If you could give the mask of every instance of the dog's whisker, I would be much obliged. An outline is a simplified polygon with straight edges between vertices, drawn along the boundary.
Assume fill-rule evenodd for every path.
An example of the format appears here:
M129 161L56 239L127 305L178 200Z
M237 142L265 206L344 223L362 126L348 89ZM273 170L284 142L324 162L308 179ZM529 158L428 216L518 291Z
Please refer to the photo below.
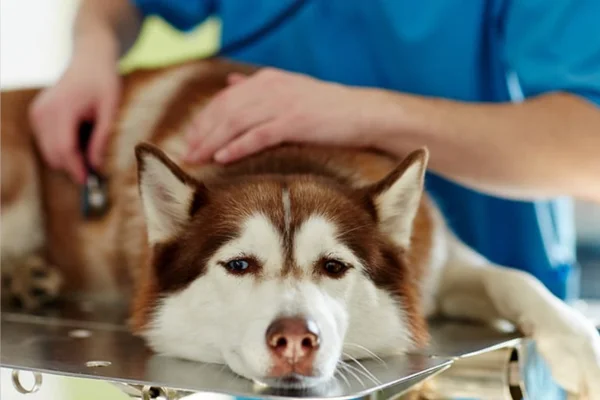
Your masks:
M335 374L339 374L339 375L344 381L348 387L349 388L351 387L350 383L348 379L344 374L342 370L338 369L336 369Z
M364 375L371 379L373 382L379 385L381 384L381 380L380 382L375 375L371 372L361 363L358 360L351 356L347 354L344 354L354 361L357 365L364 373ZM349 367L356 368L349 364L348 365Z
M374 384L376 385L380 385L381 383L378 379L366 373L362 370L350 364L346 366L348 368L348 372L353 371L362 376L368 379Z
M380 357L375 353L364 346L354 343L347 342L342 345L344 346L353 346L358 348L364 351L369 355L379 362L383 365L387 366L387 363Z
M358 371L356 372L353 371L348 364L342 361L340 362L340 366L344 368L346 372L347 372L353 376L360 384L363 388L366 388L366 386L364 382L357 373L358 372L362 372L363 371L357 370L355 367L354 369Z
M366 386L363 380L354 372L350 370L344 365L343 367L344 371L351 375L355 380L359 382L360 385L364 388L366 388Z
M355 359L354 359L352 363L346 363L346 367L350 368L364 376L368 378L372 381L377 384L381 384L381 381L370 371L361 363ZM358 365L356 366L352 365L354 364Z

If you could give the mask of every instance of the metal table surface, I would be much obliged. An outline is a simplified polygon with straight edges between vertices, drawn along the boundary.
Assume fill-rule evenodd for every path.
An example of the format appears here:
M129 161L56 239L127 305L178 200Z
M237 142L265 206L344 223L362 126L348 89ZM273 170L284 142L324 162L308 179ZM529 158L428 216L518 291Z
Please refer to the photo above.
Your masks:
M0 367L34 371L64 376L98 379L130 385L145 385L168 388L190 393L203 392L249 397L274 398L291 397L344 399L362 397L383 389L391 389L398 394L415 384L448 368L455 359L508 346L514 346L520 340L517 334L463 323L432 321L431 326L432 341L430 346L421 352L386 358L383 363L377 360L360 360L369 373L361 373L362 367L355 365L354 373L346 374L345 379L338 376L330 382L310 390L298 391L271 389L236 376L222 365L197 363L153 354L140 339L131 335L125 324L127 307L122 304L107 304L87 301L65 303L61 306L38 314L27 314L3 306L1 316Z

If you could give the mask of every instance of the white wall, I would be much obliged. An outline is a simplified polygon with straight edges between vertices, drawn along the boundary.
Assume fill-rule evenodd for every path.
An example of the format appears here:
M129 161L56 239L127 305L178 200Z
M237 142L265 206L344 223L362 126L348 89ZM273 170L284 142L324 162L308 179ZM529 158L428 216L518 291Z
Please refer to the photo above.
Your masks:
M60 75L68 59L70 52L70 28L78 0L2 0L0 8L0 84L2 89L14 87L47 84L57 79Z

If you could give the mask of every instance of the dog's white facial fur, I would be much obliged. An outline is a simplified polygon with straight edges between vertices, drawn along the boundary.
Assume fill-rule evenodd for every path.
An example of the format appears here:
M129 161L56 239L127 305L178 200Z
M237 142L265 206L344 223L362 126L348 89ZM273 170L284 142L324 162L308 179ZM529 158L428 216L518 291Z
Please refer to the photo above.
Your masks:
M247 219L240 237L226 244L209 260L207 273L180 292L165 298L156 310L156 315L146 336L153 347L160 352L189 359L228 364L235 372L243 376L259 380L269 376L271 361L265 339L265 333L270 323L280 315L302 315L313 319L319 327L321 334L321 349L314 366L316 376L325 379L332 376L342 353L343 342L353 343L343 351L354 356L364 356L357 344L379 354L405 350L411 346L411 336L406 326L401 310L389 294L378 288L364 275L362 265L349 249L336 240L336 227L320 216L313 217L304 223L296 235L295 259L302 272L301 276L280 277L283 260L282 239L267 217L257 214ZM217 262L241 256L252 255L260 259L264 273L259 278L252 276L233 276ZM340 279L313 279L313 265L324 254L349 263L354 267Z
M315 321L320 333L320 345L313 362L311 376L304 376L300 385L309 386L331 378L340 360L347 357L358 358L368 356L368 352L384 355L406 351L414 346L414 337L402 293L392 293L374 280L377 266L368 264L371 258L380 260L377 246L372 244L373 257L359 254L344 238L354 229L366 229L359 225L350 229L334 216L318 208L304 208L298 191L284 187L271 196L279 200L265 209L238 213L242 216L236 224L236 231L214 251L203 265L200 275L180 289L161 294L153 306L150 319L143 333L152 348L163 354L204 362L225 363L236 373L250 379L277 384L272 378L273 359L268 347L265 335L270 324L279 317L301 316ZM177 235L187 230L185 219L199 218L187 214L198 186L189 178L182 178L181 170L168 174L175 166L165 164L160 158L148 153L141 156L140 190L147 220L149 243L159 245L163 241L177 241ZM420 198L424 157L404 168L407 173L397 173L374 189L373 204L379 215L378 221L371 219L372 227L395 243L407 243ZM226 268L227 261L244 258L255 260L257 267L253 273L235 274ZM350 267L340 276L332 277L320 270L322 259L332 259ZM365 211L350 223L362 224L360 219L369 220ZM405 272L400 270L389 276L399 276ZM189 263L204 262L190 258Z

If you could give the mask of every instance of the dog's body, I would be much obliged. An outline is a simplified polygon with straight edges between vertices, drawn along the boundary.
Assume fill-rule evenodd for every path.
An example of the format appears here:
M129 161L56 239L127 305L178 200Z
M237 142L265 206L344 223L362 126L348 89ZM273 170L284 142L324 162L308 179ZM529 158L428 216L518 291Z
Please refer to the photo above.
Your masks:
M438 210L422 191L427 154L423 149L412 153L402 162L373 151L284 145L225 167L213 165L183 165L180 161L186 146L181 133L191 116L224 87L228 72L251 72L247 67L214 61L185 64L160 70L135 72L123 78L123 96L103 173L109 178L110 210L102 219L87 221L80 216L79 189L63 175L41 166L27 121L27 109L37 90L2 92L2 273L12 277L7 290L30 309L41 305L41 296L55 296L64 281L63 293L96 293L104 298L133 292L131 324L134 331L144 336L154 351L207 362L225 363L242 376L274 384L293 375L300 384L309 385L331 377L340 359L406 352L427 343L426 317L437 313L486 321L506 318L535 339L558 381L569 390L600 397L600 341L592 325L553 296L529 274L491 264L457 240L445 226Z

